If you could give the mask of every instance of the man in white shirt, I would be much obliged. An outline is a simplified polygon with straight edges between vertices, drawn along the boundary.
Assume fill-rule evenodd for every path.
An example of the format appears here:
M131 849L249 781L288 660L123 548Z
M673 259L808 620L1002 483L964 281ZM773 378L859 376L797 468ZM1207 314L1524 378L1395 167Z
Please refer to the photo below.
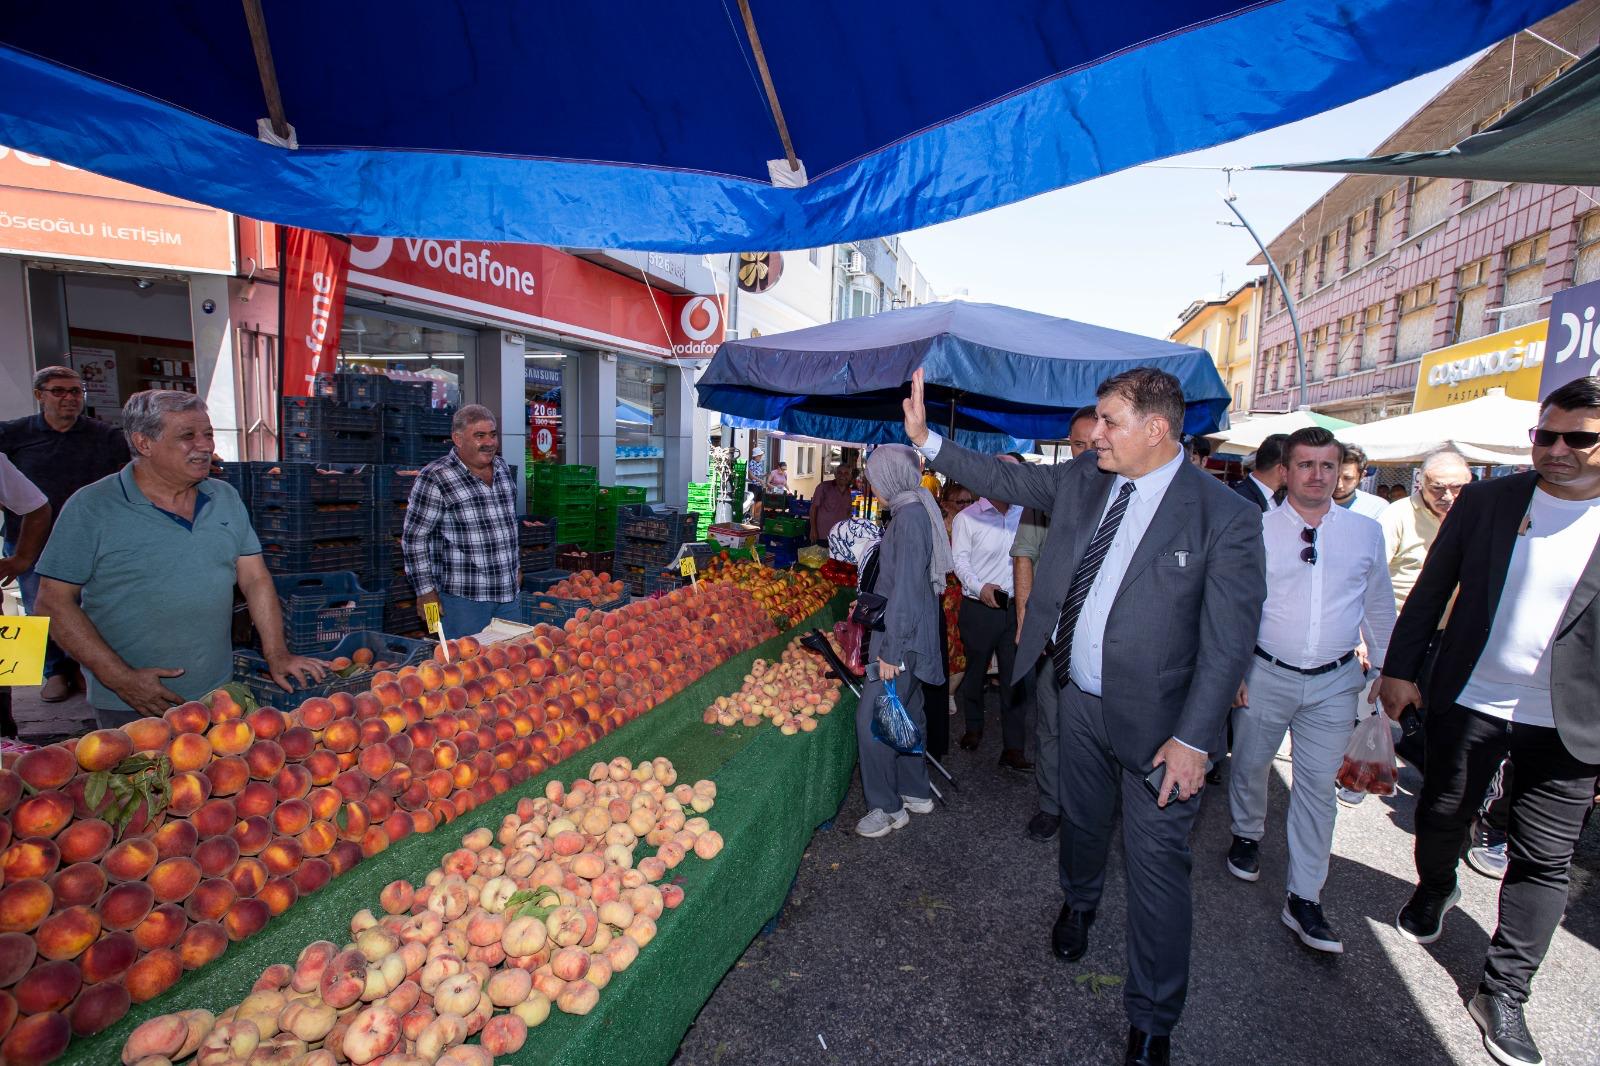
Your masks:
M1365 451L1356 445L1343 445L1343 457L1338 480L1333 492L1333 502L1340 507L1376 520L1389 505L1387 500L1358 488L1368 461Z
M1394 625L1395 611L1380 527L1374 521L1332 505L1332 493L1340 475L1341 447L1328 430L1313 426L1290 435L1286 451L1286 502L1263 516L1267 588L1253 662L1235 709L1229 794L1234 840L1226 861L1231 874L1250 883L1260 878L1259 843L1263 836L1273 760L1287 731L1293 736L1293 777L1287 827L1289 862L1288 895L1280 918L1309 948L1339 954L1344 948L1324 916L1319 897L1327 875L1335 816L1334 781L1356 718L1363 673L1353 649L1364 637L1371 662L1381 663Z
M1016 610L1010 553L1023 512L1022 506L982 497L956 515L952 525L952 558L963 596L957 619L968 667L957 692L957 702L965 714L966 731L958 742L964 750L975 750L981 742L984 726L983 692L990 659L998 655L1001 684L1002 751L999 765L1025 773L1035 769L1025 756L1025 710L1019 686L1012 684L1016 647ZM1015 456L1005 455L1000 460L1011 463L1019 462Z

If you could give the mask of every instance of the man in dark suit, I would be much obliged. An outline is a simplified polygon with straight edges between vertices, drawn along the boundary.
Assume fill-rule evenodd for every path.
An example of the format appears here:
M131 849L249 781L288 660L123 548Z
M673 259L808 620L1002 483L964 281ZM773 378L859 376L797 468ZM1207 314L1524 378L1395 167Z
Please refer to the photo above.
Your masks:
M1267 511L1279 501L1284 490L1286 475L1284 465L1287 434L1271 434L1263 440L1256 453L1251 474L1233 486L1234 491L1255 505L1262 512Z
M1109 378L1097 391L1094 449L1069 463L1045 468L1003 463L942 440L927 429L921 371L914 373L905 411L905 431L937 470L979 493L1030 505L1050 517L1016 657L1021 671L1048 654L1039 682L1060 711L1061 883L1067 897L1052 933L1052 949L1068 962L1082 958L1103 887L1112 825L1120 802L1127 869L1129 977L1124 995L1130 1026L1126 1063L1155 1066L1169 1062L1169 1035L1180 1016L1187 988L1191 919L1189 834L1199 804L1188 802L1204 785L1207 753L1220 747L1222 726L1250 657L1266 591L1260 513L1186 460L1179 443L1185 404L1177 379L1157 369L1138 369ZM1145 775L1161 778L1153 797Z
M1424 945L1439 939L1445 914L1460 897L1455 875L1462 844L1492 775L1507 755L1516 770L1510 790L1508 865L1499 899L1499 924L1491 941L1479 990L1468 1006L1492 1055L1504 1064L1543 1063L1525 1022L1522 1005L1566 906L1570 863L1600 768L1600 549L1600 383L1586 376L1554 390L1541 405L1538 427L1531 432L1534 472L1468 484L1447 514L1396 625L1377 696L1391 717L1422 703L1417 683L1431 637L1455 594L1431 678L1424 778L1416 818L1417 888L1395 920L1402 935Z

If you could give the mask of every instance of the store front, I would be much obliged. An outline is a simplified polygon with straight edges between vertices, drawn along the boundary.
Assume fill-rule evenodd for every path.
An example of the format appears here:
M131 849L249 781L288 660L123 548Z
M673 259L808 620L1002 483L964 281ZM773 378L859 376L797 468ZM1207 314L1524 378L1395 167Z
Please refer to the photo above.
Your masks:
M1486 395L1490 388L1503 388L1511 399L1537 400L1544 359L1548 322L1542 320L1495 333L1433 351L1423 356L1412 410L1423 411L1465 402Z

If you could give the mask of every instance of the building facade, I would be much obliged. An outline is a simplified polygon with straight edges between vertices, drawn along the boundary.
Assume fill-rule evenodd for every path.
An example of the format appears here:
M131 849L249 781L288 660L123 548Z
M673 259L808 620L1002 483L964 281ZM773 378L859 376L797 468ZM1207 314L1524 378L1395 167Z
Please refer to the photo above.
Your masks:
M1236 416L1250 411L1253 403L1255 379L1255 359L1260 332L1261 298L1265 288L1265 278L1255 278L1221 297L1194 301L1182 314L1179 326L1168 336L1171 341L1205 349L1210 355L1231 396L1230 413Z
M1354 175L1342 179L1269 243L1268 250L1295 301L1301 331L1298 346L1283 290L1273 281L1265 289L1254 379L1257 412L1288 411L1302 404L1359 423L1410 412L1423 358L1432 351L1544 319L1553 293L1600 277L1600 188ZM1557 49L1527 33L1498 43L1395 131L1373 154L1446 148L1484 128L1555 78L1600 41L1600 0L1585 0L1533 27Z

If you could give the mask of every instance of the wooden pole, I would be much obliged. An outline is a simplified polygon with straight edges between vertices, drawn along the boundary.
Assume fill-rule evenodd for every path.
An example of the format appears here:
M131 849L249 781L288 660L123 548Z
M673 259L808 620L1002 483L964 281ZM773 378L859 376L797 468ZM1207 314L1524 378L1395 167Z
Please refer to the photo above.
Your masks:
M278 137L287 140L290 134L290 130L282 100L263 11L260 0L242 0L243 7L252 42L254 54L269 118L274 132Z
M738 0L745 28L760 74L768 101L773 113L786 158L791 171L799 171L799 163L790 136L751 10L749 0Z

